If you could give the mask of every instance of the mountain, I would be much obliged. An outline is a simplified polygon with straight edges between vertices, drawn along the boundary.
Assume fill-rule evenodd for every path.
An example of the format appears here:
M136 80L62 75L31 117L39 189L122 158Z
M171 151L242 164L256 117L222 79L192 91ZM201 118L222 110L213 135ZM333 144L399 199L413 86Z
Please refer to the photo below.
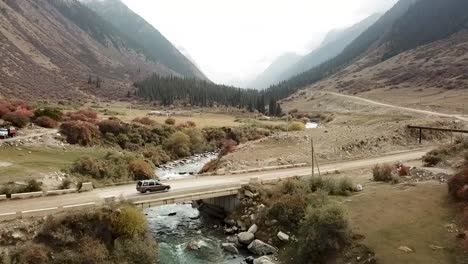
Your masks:
M200 70L176 48L156 29L150 24L138 15L132 11L120 0L85 0L84 3L91 9L120 31L129 39L141 45L144 54L158 63L165 65L174 71L186 77L193 77L206 80L206 78Z
M336 56L340 53L354 40L380 18L381 14L374 14L346 29L340 30L334 30L328 33L321 45L316 49L302 58L300 60L278 76L279 81L288 79L295 75L299 74L312 68Z
M308 54L301 56L294 54L288 53L281 56L276 60L261 74L256 78L253 82L249 83L249 87L253 87L259 89L263 89L299 74L312 68L336 56L349 44L370 26L377 21L381 14L375 14L346 29L335 29L329 32L319 46Z
M336 57L308 71L296 76L281 84L268 89L266 97L285 98L294 93L292 98L300 99L304 96L294 92L304 88L313 89L335 89L342 92L355 93L371 91L375 89L393 90L401 94L399 90L404 88L422 91L426 89L434 89L441 93L449 90L460 89L468 89L468 56L468 0L400 0L396 5L351 43Z
M83 4L75 0L2 0L0 4L0 90L0 96L24 99L67 99L75 101L84 101L98 96L102 98L115 99L125 98L129 93L134 91L133 82L141 80L155 73L162 76L176 76L183 77L187 71L182 71L165 61L159 60L139 42L123 33L117 28ZM175 56L169 55L166 59L173 57L175 61L181 61L180 57L174 50Z
M281 74L292 65L299 61L302 57L300 55L293 53L285 53L280 56L274 60L270 66L253 81L248 84L247 83L247 87L252 87L258 89L264 89L277 82L277 77Z

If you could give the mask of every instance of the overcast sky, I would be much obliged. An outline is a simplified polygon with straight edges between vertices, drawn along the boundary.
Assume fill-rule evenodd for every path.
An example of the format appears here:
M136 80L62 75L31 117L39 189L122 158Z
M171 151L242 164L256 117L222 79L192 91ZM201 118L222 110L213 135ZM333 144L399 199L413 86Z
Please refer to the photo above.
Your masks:
M347 27L376 12L383 12L392 6L398 0L123 0L131 9L143 17L156 28L177 47L182 48L193 58L204 73L212 80L218 83L233 84L238 85L254 77L261 72L278 56L285 52L306 53L306 47L312 43L319 43L327 32L332 29Z

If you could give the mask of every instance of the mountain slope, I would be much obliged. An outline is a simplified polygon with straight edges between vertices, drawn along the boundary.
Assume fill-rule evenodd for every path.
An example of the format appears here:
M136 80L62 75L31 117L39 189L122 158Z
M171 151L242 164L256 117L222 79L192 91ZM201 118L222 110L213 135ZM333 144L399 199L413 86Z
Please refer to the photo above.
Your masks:
M287 69L301 59L300 55L293 53L286 53L283 54L273 61L271 65L253 81L248 84L247 87L252 87L256 89L263 89L275 83L279 80L278 77L280 75Z
M381 14L374 14L347 29L346 29L328 34L324 41L319 48L306 55L296 63L279 76L279 80L286 80L295 75L299 74L312 68L336 56L340 53L354 40L380 18Z
M125 98L129 92L133 91L132 83L143 79L155 73L164 76L174 75L182 77L182 74L161 63L154 62L145 54L143 46L129 38L86 6L75 0L22 0L21 2L13 0L0 1L0 96L25 99L67 99L76 101L91 99L95 97L118 99ZM95 83L98 76L101 81L99 86ZM89 78L92 82L88 83Z
M128 7L119 0L87 0L83 2L103 18L124 34L129 39L140 44L143 48L142 52L147 56L157 62L164 65L186 77L193 77L201 79L206 79L202 72L188 59L178 50L156 29L142 18L129 9Z
M460 108L463 101L468 100L468 25L468 1L462 0L420 0L412 3L405 12L386 28L381 28L382 32L378 38L369 38L374 40L367 50L353 60L352 63L346 64L332 75L312 83L308 90L313 91L322 89L339 91L345 93L357 94L378 100L391 102L395 104L420 104L423 98L427 98L426 106L455 110L461 112ZM294 101L307 101L307 93L293 95L290 99ZM357 50L361 49L356 42L350 46ZM371 35L369 31L365 34Z

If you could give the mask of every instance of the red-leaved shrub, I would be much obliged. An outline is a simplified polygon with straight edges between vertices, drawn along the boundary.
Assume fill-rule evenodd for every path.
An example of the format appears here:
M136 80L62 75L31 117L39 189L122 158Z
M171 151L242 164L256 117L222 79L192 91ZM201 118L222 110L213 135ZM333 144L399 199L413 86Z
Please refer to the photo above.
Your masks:
M397 167L397 172L399 176L409 176L410 174L410 167L407 166L401 163L399 163L398 165L397 163L396 169Z
M96 121L97 117L97 113L91 110L80 110L76 112L69 112L65 114L64 120L69 121L84 121L92 123Z
M133 122L139 123L145 125L151 126L156 124L157 122L153 120L148 117L143 117L141 118L137 118L133 119Z
M100 132L104 134L109 133L116 135L120 134L123 130L123 126L121 125L120 121L116 120L104 120L100 122L99 121L98 125Z
M225 140L223 143L223 145L219 154L220 156L224 156L235 151L237 144L234 140L230 139L229 140Z
M41 127L48 128L55 128L58 126L58 122L51 118L47 116L40 116L33 122L37 125Z
M3 115L3 119L8 122L9 122L15 126L21 128L25 127L30 121L30 120L29 116L23 113L19 112L10 112Z
M449 179L448 184L449 192L456 200L468 202L468 166L465 166L462 170Z
M78 144L84 146L89 146L95 144L98 137L99 133L98 129L95 124L87 122L81 121L70 121L63 123L60 127L60 133L66 136L67 142L71 144Z
M6 114L15 110L15 108L11 103L4 100L0 100L0 118L2 117Z

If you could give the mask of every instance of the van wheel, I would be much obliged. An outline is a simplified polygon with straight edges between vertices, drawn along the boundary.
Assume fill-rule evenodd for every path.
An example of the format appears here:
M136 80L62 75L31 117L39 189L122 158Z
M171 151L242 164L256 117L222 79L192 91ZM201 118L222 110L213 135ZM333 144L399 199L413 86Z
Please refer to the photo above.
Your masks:
M149 189L144 192L147 193L147 194L151 192Z
M167 192L169 191L169 188L167 187L163 190Z

